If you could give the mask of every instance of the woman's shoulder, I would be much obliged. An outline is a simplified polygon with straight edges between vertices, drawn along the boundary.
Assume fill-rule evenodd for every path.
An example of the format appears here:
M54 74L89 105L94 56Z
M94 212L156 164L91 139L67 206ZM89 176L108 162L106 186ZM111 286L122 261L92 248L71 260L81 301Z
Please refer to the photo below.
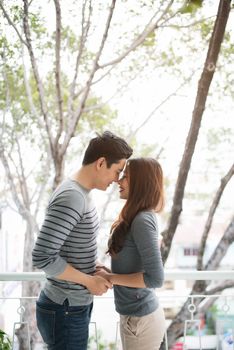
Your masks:
M132 222L133 226L135 224L143 223L141 222L145 223L147 222L153 224L151 223L156 223L157 221L156 213L154 211L150 210L144 210L146 211L141 211L137 213L137 214L134 218Z
M135 237L139 238L143 236L144 238L147 231L147 233L152 233L154 237L155 234L158 230L158 226L157 222L156 213L152 211L146 211L142 211L138 213L135 217L132 222L130 231L132 236Z

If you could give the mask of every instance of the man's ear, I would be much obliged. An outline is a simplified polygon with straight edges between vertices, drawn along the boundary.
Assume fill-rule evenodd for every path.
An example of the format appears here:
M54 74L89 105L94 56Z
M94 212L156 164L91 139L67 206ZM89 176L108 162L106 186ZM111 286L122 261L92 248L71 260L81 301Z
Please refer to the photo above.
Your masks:
M101 157L97 159L96 164L97 169L100 169L102 166L103 168L103 166L106 162L106 161L105 157Z

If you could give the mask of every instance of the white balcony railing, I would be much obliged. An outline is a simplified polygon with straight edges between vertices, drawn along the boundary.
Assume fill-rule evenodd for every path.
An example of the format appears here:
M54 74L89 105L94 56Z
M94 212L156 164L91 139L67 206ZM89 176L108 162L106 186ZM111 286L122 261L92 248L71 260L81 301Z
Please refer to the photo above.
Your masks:
M178 270L175 269L171 270L165 270L165 280L220 280L218 281L225 280L234 280L234 271L230 270L208 271L184 270ZM43 281L45 278L45 274L42 272L24 272L20 273L16 272L12 272L8 273L0 273L0 281Z
M187 299L189 297L188 312L189 310L189 318L184 321L184 335L173 349L197 349L234 350L234 290L228 289L221 295L195 295L189 296L190 287L186 285L190 282L188 281L202 280L219 281L230 280L234 280L234 271L205 271L183 270L165 270L165 281L169 281L173 284L172 289L158 289L156 292L165 311L168 325L172 322L173 317ZM29 335L29 326L24 314L25 310L21 305L26 298L34 303L37 296L29 297L21 297L21 286L20 281L40 281L43 283L46 275L42 272L30 272L16 273L12 272L10 273L0 273L0 313L5 315L7 319L5 329L13 341L13 350L19 349L15 335L15 330L19 325L24 324ZM90 345L90 350L99 349L99 342L107 342L104 346L105 350L114 349L118 350L121 349L119 337L118 320L118 316L114 309L113 296L112 291L111 291L100 297L95 297L94 307L90 327L90 333L92 341ZM202 297L204 302L215 300L217 314L220 316L215 320L216 324L214 335L203 335L202 320L195 316L196 312L195 300ZM196 336L188 336L189 327L192 325ZM43 349L42 344L38 344L34 349L30 349L30 345L28 341L28 350L35 350ZM8 284L14 284L13 288L7 288ZM167 349L167 339L168 335L166 332L165 337ZM101 341L99 331L102 331ZM112 346L106 345L112 343Z

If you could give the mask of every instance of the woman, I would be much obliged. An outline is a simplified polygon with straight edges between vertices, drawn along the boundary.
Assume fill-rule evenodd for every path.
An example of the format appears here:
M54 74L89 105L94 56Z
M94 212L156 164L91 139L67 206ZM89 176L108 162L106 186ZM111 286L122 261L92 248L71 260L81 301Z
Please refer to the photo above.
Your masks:
M120 214L119 219L112 225L111 234L108 246L108 252L111 256L111 264L112 272L102 269L97 271L98 274L108 279L114 286L114 294L116 310L120 315L120 332L123 350L154 350L159 349L161 343L165 332L165 320L164 313L157 299L154 289L162 286L164 275L163 266L158 241L158 228L157 224L156 213L162 210L164 202L163 189L163 173L160 165L155 159L147 158L140 158L136 159L130 159L127 164L123 177L119 180L120 198L127 200Z

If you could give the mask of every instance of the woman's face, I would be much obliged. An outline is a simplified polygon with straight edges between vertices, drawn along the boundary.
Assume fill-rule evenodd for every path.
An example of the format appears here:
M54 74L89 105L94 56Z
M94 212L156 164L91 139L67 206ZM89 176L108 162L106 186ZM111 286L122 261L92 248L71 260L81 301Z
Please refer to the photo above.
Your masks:
M126 199L128 198L129 190L129 175L127 171L127 169L125 169L123 175L119 180L118 182L119 186L119 191L121 200L122 199Z

